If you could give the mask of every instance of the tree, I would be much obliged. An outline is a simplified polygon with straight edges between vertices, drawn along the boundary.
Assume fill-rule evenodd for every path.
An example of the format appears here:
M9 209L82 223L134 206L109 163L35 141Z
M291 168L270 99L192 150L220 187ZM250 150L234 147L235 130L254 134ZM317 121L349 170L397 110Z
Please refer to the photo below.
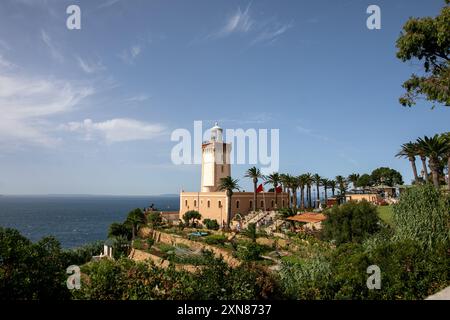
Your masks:
M322 178L321 181L322 186L324 187L325 203L327 204L328 195L327 193L329 185L329 180L325 178Z
M17 230L0 227L0 300L64 300L69 298L70 294L65 282L68 276L65 269L69 266L69 262L61 249L59 242L54 237L46 237L35 243L22 236Z
M397 49L397 57L404 62L416 59L423 62L423 75L412 74L410 78L403 85L407 92L400 98L401 105L412 107L420 97L424 97L429 101L433 101L450 107L450 6L444 6L439 15L434 18L429 17L421 18L410 18L405 24L399 38L396 43ZM450 1L446 0L447 5Z
M426 161L426 157L427 153L426 149L426 145L423 141L421 142L415 142L417 154L420 158L422 163L422 167L424 172L424 179L425 183L428 183L429 182L429 178Z
M445 149L445 155L447 158L447 173L448 177L447 184L448 189L450 192L450 132L449 132L442 134L442 139L443 139L446 146Z
M205 219L204 218L203 223L207 228L207 229L212 230L217 230L221 227L220 226L216 219Z
M393 219L395 224L396 238L401 240L408 239L414 240L419 242L425 247L434 247L437 243L444 244L448 244L450 239L450 232L448 224L450 217L450 200L430 185L423 185L407 189L402 194L398 203L393 206Z
M130 211L125 222L125 224L130 226L131 227L132 235L132 240L134 240L141 226L145 225L145 216L141 209L139 208L133 209L135 210Z
M149 213L148 213L146 218L149 225L153 228L154 228L161 225L162 221L162 217L160 212L158 211L153 211Z
M379 230L379 220L376 206L364 200L365 201L357 202L351 201L339 206L335 206L328 210L326 212L327 219L322 222L323 227L322 231L323 238L327 240L334 240L337 245L348 242L362 242L366 237L375 233Z
M316 199L317 205L320 201L320 196L319 187L320 189L322 179L320 175L316 173L316 174L313 175L313 180L316 187Z
M245 175L246 178L248 178L252 179L254 189L253 202L253 211L256 211L257 205L257 187L258 179L262 179L264 177L263 176L258 168L254 167L248 169Z
M235 190L239 190L240 188L238 184L238 180L237 179L233 179L229 176L220 179L220 183L218 187L219 191L226 191L227 200L228 204L227 209L227 230L228 228L229 230L232 217L231 206L231 201L234 189Z
M279 173L275 172L265 177L265 184L269 184L273 185L274 189L273 189L275 201L275 207L277 207L277 188L280 182L280 177Z
M304 191L305 193L305 188L308 182L308 178L306 174L303 174L297 177L298 183L300 190L300 207L303 211L305 208L305 198Z
M331 189L332 193L332 197L335 197L335 191L337 184L336 180L329 180L329 186Z
M417 145L416 144L412 142L407 142L409 143L406 143L401 146L401 150L396 154L396 157L401 157L406 158L410 161L413 172L414 178L415 183L418 183L418 177L417 170L415 162L415 158L418 153Z
M432 173L433 183L436 188L439 188L440 184L439 182L440 162L441 158L446 154L447 149L447 145L444 139L437 134L432 137L428 137L426 136L417 140L417 142L423 146L424 153L425 152L429 159L429 163L431 172Z
M396 185L403 185L403 181L402 176L399 172L393 169L386 167L381 167L372 171L371 176L372 183L375 185L387 185L392 187Z
M200 220L201 218L201 214L197 211L193 210L189 210L191 211L187 211L183 216L183 219L188 226L190 221L192 223L189 225L193 225L195 222L195 220Z
M343 176L339 175L335 177L336 182L338 186L340 194L340 196L344 196L348 187L347 185L347 181L346 180Z
M356 173L353 173L349 175L347 179L348 179L348 181L352 183L354 189L356 189L358 187L357 182L360 176L360 175Z
M363 190L369 186L371 186L372 182L371 180L371 176L367 174L364 174L359 177L357 182L357 186L362 188Z
M110 238L115 237L121 236L125 237L130 240L131 240L132 236L132 231L130 225L125 223L112 223L109 227L108 237Z
M305 176L306 189L306 193L308 205L309 208L312 208L312 203L311 188L314 181L313 179L313 175L310 173L306 173Z

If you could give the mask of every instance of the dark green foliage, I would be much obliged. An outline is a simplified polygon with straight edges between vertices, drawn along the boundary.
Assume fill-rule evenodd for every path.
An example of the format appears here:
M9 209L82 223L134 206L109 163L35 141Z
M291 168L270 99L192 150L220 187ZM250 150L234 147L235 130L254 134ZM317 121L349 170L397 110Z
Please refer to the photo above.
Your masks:
M98 255L103 251L103 247L104 243L103 241L98 241L73 249L63 251L66 260L68 265L81 265L91 261L92 257Z
M112 223L109 228L108 237L112 238L113 237L124 237L130 240L131 240L132 236L132 232L131 227L129 224L121 223Z
M224 245L227 240L227 238L225 235L217 234L213 234L205 237L204 240L207 244L214 245Z
M375 185L389 185L387 186L403 185L404 183L402 177L402 175L397 171L393 169L386 167L382 167L375 169L371 174L371 182Z
M23 300L35 299L44 300L57 300L69 298L69 292L65 282L67 278L66 269L69 265L66 261L63 253L57 240L51 237L47 237L35 243L33 243L21 235L17 230L0 228L0 300L14 300L18 299Z
M403 85L407 92L400 98L400 103L405 106L411 106L415 104L418 99L422 98L442 104L446 106L450 106L450 8L448 5L443 7L442 11L437 17L411 18L406 22L396 44L398 49L397 53L397 57L403 61L419 61L423 63L422 75L412 74L410 78Z
M207 228L207 229L212 230L218 230L219 228L220 227L218 222L214 218L213 220L209 219L205 219L204 218L203 223Z
M146 219L149 225L153 228L160 226L162 223L162 217L160 212L155 211L151 211L151 212L147 214Z
M261 255L264 250L264 247L255 242L249 242L244 245L239 245L237 249L236 255L240 260L245 261L255 261L261 259Z
M449 218L450 220L450 202L448 196L443 195L431 185L416 186L405 190L401 197L399 202L393 206L393 219L396 227L395 237L401 240L408 239L415 240L421 244L421 246L432 247L438 244L448 244L450 239Z
M256 242L257 236L258 236L257 232L256 223L249 223L246 229L240 232L245 236L248 237L252 242Z
M183 216L183 219L186 225L193 225L195 222L195 220L200 220L201 218L201 214L197 211L193 210L189 210L191 211L187 211Z
M371 176L367 174L362 174L358 179L356 185L358 187L364 188L372 185L372 180Z
M377 214L377 210L375 206L366 201L362 201L360 202L349 202L339 206L335 206L326 211L327 219L322 223L323 225L322 235L324 240L334 240L337 245L348 242L360 242L368 236L377 232L380 228L379 223L380 221Z

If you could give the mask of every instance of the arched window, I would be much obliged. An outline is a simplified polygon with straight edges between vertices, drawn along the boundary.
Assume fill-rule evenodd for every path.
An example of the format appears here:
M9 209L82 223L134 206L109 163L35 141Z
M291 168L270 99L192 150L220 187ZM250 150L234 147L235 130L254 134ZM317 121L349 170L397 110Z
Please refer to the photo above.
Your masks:
M236 208L239 209L240 202L238 199L236 202Z
M210 208L210 200L208 200L207 203L207 207Z
M271 206L273 209L274 205L274 200L272 200L271 202ZM194 205L195 205L195 204L194 203Z
M197 202L198 201L194 200L194 207L197 207Z
M188 204L188 200L185 200L185 205L187 208Z
M285 200L283 198L282 203L282 207L285 207Z
M260 208L264 208L264 202L262 199L260 203Z
M253 202L251 199L249 202L249 207L252 208L253 208Z
M218 202L218 207L221 208L222 206L222 204L220 200Z

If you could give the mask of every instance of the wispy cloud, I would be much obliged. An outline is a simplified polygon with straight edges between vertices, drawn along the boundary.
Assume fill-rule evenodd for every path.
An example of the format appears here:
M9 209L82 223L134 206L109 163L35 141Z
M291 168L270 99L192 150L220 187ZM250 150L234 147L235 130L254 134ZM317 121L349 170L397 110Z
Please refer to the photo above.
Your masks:
M9 61L0 54L0 70L3 69L11 69L16 67L16 65Z
M140 95L133 96L131 97L126 99L125 101L128 102L142 102L148 100L150 97L148 95L142 94Z
M251 5L249 4L244 11L239 6L235 13L227 18L225 23L219 30L208 35L205 39L214 39L221 38L237 34L245 35L251 38L250 45L261 43L271 44L278 38L289 30L293 26L293 22L285 23L281 23L274 17L258 20L253 17L251 13Z
M294 25L291 21L290 23L286 24L277 24L269 27L261 32L251 43L252 45L263 42L266 43L270 44L276 41L278 38L280 36L286 32Z
M227 19L226 23L219 32L216 33L215 36L220 37L229 35L233 33L244 33L249 32L254 24L254 22L250 16L249 12L250 4L246 8L243 12L239 6L236 13L231 16Z
M89 74L95 73L100 71L105 70L105 68L101 62L101 61L94 62L83 59L81 57L77 56L76 55L76 59L80 68L86 73Z
M122 52L119 56L125 63L130 64L134 64L135 59L140 55L143 49L141 45L137 44L123 51Z
M50 36L43 30L42 29L40 34L41 38L42 42L43 41L50 51L52 57L60 63L64 61L64 57L63 56L57 47L53 42Z
M109 0L104 2L98 6L99 10L101 8L103 8L109 7L119 2L121 0Z
M71 122L63 126L63 128L69 131L82 133L84 135L84 139L88 140L92 140L99 138L109 144L119 142L142 140L150 140L162 134L166 128L160 124L154 124L126 118L118 118L109 120L101 122L95 122L90 119L86 119L81 122Z
M25 77L0 75L0 144L31 144L49 146L54 146L59 140L54 138L48 133L55 127L48 123L49 119L56 115L72 111L73 109L80 101L93 93L93 89L89 87L77 87L65 81L60 81Z

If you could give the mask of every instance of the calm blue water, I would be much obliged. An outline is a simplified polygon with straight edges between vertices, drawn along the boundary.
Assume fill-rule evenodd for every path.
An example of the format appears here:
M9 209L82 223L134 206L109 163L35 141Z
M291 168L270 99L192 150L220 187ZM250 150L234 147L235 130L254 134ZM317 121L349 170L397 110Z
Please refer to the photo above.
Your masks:
M137 207L142 208L147 207L152 203L161 211L179 211L179 196L148 196L144 197L120 196L0 196L0 226L18 229L21 233L32 241L36 241L45 236L52 235L58 239L63 247L68 248L77 247L90 242L106 239L109 225L113 222L122 222L129 211Z

